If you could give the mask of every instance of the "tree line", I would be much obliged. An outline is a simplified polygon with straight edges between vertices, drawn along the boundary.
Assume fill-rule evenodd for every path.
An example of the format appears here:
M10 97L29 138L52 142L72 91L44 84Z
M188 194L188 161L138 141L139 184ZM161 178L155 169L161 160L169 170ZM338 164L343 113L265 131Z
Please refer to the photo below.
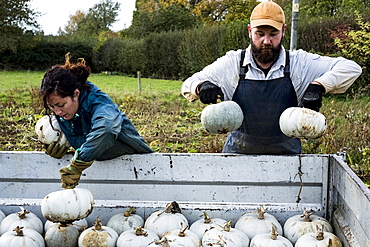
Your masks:
M135 75L137 71L141 71L143 76L170 79L183 79L197 71L232 49L245 49L249 43L247 27L252 10L259 2L255 0L137 0L131 26L115 33L109 29L117 18L121 7L120 3L109 0L102 0L90 8L86 13L79 11L72 15L64 28L60 28L57 35L44 35L37 22L40 13L29 8L29 0L3 0L0 9L0 69L18 69L44 70L55 64L62 63L66 52L70 52L75 59L83 57L92 68L94 72L111 71L127 75ZM324 55L347 57L356 61L363 67L363 73L356 84L360 87L368 90L369 82L370 48L367 43L370 38L370 24L369 19L370 5L368 0L349 0L345 1L331 0L300 0L300 6L298 28L298 48ZM289 49L292 0L275 0L285 11L288 28L283 45Z

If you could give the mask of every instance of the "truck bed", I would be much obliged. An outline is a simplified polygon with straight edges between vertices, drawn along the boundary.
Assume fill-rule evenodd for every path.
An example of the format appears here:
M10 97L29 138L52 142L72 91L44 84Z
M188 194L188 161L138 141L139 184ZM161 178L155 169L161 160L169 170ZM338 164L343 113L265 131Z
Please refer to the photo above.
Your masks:
M190 224L202 216L202 212L207 211L212 218L218 217L235 222L240 215L248 211L256 211L262 204L266 211L274 215L283 225L288 217L302 213L304 209L314 209L316 214L326 218L330 221L344 246L370 247L370 194L367 188L338 155L258 155L187 153L154 153L138 155L125 155L109 161L97 162L83 172L79 187L88 189L94 194L95 204L93 212L87 219L90 225L99 215L104 225L113 214L122 212L128 207L135 207L138 213L146 219L154 210L162 209L171 201L178 202L184 215L188 218ZM0 152L0 209L6 214L20 211L18 206L23 206L44 220L40 208L41 201L49 193L61 189L59 169L69 164L71 154L59 160L50 157L42 152Z

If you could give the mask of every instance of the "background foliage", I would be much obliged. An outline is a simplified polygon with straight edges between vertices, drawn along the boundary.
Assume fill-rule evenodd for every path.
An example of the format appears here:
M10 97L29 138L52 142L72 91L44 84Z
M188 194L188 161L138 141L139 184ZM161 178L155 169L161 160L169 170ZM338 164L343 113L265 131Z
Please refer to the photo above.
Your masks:
M191 152L210 153L221 153L227 134L218 135L210 134L203 129L200 122L201 111L206 106L198 101L190 103L180 94L181 81L165 80L142 78L142 91L138 91L138 83L136 78L115 75L93 74L89 79L111 96L113 100L127 115L132 121L134 125L147 142L156 152L183 153ZM350 165L364 181L370 181L370 152L369 148L370 130L370 98L358 95L354 97L339 98L326 95L321 112L326 116L328 128L324 136L318 139L302 140L303 153L314 154L325 154L346 153ZM44 72L23 71L19 72L2 72L0 74L0 126L0 150L22 151L43 150L43 146L38 142L34 130L34 126L37 120L44 114L38 98L38 87Z
M137 0L131 27L116 33L112 32L109 28L117 16L121 5L110 0L104 0L92 6L86 14L78 10L57 36L44 36L41 30L37 30L36 13L29 9L26 0L7 1L11 11L0 11L0 17L4 20L0 32L3 41L0 46L0 68L9 70L15 69L45 70L56 64L61 63L65 53L70 52L74 58L84 57L94 72L111 71L133 76L140 70L144 77L183 80L223 55L229 50L244 49L250 44L247 29L251 12L258 2L254 0L147 0ZM298 48L328 56L343 56L354 60L363 67L363 73L357 81L355 88L368 91L369 78L368 43L370 3L359 0L344 1L328 0L322 1L310 0L300 0ZM276 0L285 11L288 28L283 45L289 49L292 1L284 0ZM9 36L12 41L5 39Z
M1 126L5 126L1 131L1 141L4 150L37 150L41 148L35 142L31 127L40 115L35 87L40 79L25 79L14 73L8 80L6 71L17 70L27 71L27 78L31 78L34 71L45 71L54 65L63 63L65 54L70 51L73 60L82 57L98 76L93 79L107 78L100 73L125 75L130 77L109 77L101 82L100 86L113 93L114 98L118 103L140 127L141 132L157 152L220 152L225 136L209 136L199 125L199 115L203 106L197 103L190 105L179 94L181 81L214 61L229 50L244 49L249 45L247 27L252 9L259 3L254 0L137 0L131 27L114 33L109 29L115 21L119 10L123 6L111 0L102 0L90 8L86 13L77 11L56 36L45 36L38 26L37 21L38 13L29 8L29 0L2 0L0 7L0 69L4 70L0 75L0 114ZM331 153L346 151L351 165L360 174L367 176L370 164L369 137L369 103L370 29L370 4L368 0L349 0L345 1L329 0L300 0L300 6L298 30L298 48L328 56L341 56L354 60L364 69L362 74L346 94L326 97L323 110L329 122L329 129L326 136L317 140L308 140L304 142L305 153ZM126 87L133 87L127 81L135 77L138 70L145 78L153 78L147 86L152 93L139 95L126 92ZM275 0L284 9L288 26L283 45L289 49L292 0ZM163 85L163 81L153 79L173 79L164 83L167 87L157 90L158 86ZM7 81L14 83L10 88L1 88ZM120 82L111 85L112 78L119 78ZM154 129L148 129L153 123ZM151 117L147 119L148 111ZM119 95L115 96L117 90Z

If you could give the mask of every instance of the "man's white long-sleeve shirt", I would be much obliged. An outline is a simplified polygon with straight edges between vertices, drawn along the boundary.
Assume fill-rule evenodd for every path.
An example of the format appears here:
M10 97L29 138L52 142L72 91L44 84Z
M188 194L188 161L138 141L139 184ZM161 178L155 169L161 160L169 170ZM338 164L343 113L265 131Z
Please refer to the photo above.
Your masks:
M335 58L323 56L306 52L302 50L290 51L290 78L295 89L299 105L301 105L301 100L306 89L311 82L316 81L323 85L327 93L343 93L349 88L360 75L362 71L360 66L353 61L341 57ZM201 71L196 73L184 81L181 89L182 93L190 102L200 98L196 93L196 87L201 83L205 81L209 81L220 87L224 94L224 100L231 100L238 85L240 68L241 50L228 52L211 64L207 66ZM243 66L247 66L249 71L245 74L247 79L256 80L270 80L283 77L286 58L285 50L283 46L278 59L273 65L266 76L257 66L252 57L251 50L251 45L246 50Z

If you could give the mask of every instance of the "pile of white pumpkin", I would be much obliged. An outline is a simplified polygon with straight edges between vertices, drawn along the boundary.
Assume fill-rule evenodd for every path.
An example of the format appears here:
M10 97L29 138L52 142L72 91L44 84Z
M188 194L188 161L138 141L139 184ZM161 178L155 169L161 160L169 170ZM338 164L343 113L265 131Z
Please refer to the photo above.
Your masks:
M0 247L38 247L42 246L53 247L91 247L95 246L108 247L172 247L176 246L189 247L225 246L230 247L281 247L294 247L342 247L341 241L333 234L333 230L327 219L314 215L312 211L290 217L282 226L272 214L266 213L262 206L255 212L247 212L240 216L233 228L230 221L218 218L210 218L208 214L204 211L204 217L189 225L187 218L183 215L177 202L170 202L165 209L152 212L146 220L136 214L134 208L130 208L124 212L111 216L105 227L98 216L93 226L89 227L86 218L93 210L94 200L90 190L76 188L53 192L43 199L41 206L42 213L46 220L45 225L36 215L22 208L20 212L7 215L0 211Z

